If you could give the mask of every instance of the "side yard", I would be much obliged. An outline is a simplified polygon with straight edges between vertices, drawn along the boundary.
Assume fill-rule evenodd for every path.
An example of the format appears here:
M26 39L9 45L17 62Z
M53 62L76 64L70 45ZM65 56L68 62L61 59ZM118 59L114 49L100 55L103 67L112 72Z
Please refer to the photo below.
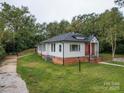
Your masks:
M111 59L111 54L109 53L103 53L99 55L101 56L99 57L101 57L103 61L107 61L111 62L112 58ZM123 57L124 59L124 54L116 54L115 57Z
M30 93L123 93L124 91L124 79L123 81L124 73L124 68L111 66L99 64L82 63L81 66L81 72L78 71L78 64L76 65L68 65L64 66L60 65L56 65L49 62L45 62L40 56L34 53L30 52L30 55L18 58L18 69L17 67L18 73L20 73L22 77L26 82L29 89Z
M101 56L103 62L105 62L115 64L122 65L123 67L124 63L124 62L110 61L112 60L111 55L111 54L104 53L99 55ZM116 53L115 58L124 58L124 54L117 54Z

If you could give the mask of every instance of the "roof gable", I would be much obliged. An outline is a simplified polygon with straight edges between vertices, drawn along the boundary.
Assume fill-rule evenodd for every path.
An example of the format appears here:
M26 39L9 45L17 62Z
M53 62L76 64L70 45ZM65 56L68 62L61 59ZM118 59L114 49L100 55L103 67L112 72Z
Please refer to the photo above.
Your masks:
M96 37L93 37L91 41L91 43L98 43L98 41Z

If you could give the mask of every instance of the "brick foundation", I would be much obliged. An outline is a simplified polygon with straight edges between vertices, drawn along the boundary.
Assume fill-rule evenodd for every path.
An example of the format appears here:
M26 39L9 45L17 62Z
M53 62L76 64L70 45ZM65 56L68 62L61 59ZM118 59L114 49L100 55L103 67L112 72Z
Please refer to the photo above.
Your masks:
M78 61L83 62L89 62L89 57L81 57L77 58L73 57L71 58L64 58L64 64L72 64L80 62ZM63 64L63 58L56 57L52 57L52 62L55 64ZM99 58L94 58L90 59L91 64L92 63L96 63L100 62L101 59Z
M46 60L52 61L54 64L63 64L63 60L64 62L64 64L72 64L80 62L78 61L83 62L89 62L89 57L74 57L68 58L64 58L64 61L63 58L59 57L50 56L42 55L42 57ZM97 63L101 61L101 58L97 57L99 58L90 58L90 62L93 63Z

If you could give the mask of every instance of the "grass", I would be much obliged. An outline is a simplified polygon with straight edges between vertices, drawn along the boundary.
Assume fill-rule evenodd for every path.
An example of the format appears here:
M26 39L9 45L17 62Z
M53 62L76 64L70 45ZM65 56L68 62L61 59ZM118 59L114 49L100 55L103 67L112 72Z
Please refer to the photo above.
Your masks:
M124 68L111 66L105 65L96 64L84 63L81 64L81 72L78 71L78 64L74 65L68 65L64 66L60 65L56 65L49 62L45 62L40 56L34 53L29 53L32 55L25 56L18 59L18 65L17 69L18 73L20 73L22 77L26 82L30 93L124 93Z
M19 53L18 55L21 56L27 55L31 53L35 53L35 49L33 47L32 49L28 49L24 51Z
M124 65L124 62L115 62L111 61L113 62L108 62L111 63L120 65Z
M111 62L112 58L112 55L109 53L104 53L100 54L100 56L101 57L103 61L107 61ZM115 58L118 57L116 58L120 57L124 57L124 54L117 54L116 53Z

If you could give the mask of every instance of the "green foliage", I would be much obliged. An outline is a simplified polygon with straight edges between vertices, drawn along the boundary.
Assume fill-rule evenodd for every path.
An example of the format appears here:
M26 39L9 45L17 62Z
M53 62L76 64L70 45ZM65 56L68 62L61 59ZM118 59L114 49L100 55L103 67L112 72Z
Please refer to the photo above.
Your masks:
M0 47L0 59L5 56L6 53L5 52L4 48L1 46Z
M116 8L112 8L111 11L106 10L108 11L106 11L102 14L101 14L99 18L100 20L99 25L100 23L100 28L103 28L104 29L101 34L101 37L103 37L102 40L104 40L110 45L111 45L112 54L113 58L117 47L117 42L119 38L123 36L124 32L123 31L123 26L121 26L123 23L123 16L121 12L120 14L120 11Z
M121 54L123 54L124 52L124 44L120 44L122 43L118 44L118 45L116 53Z
M26 49L34 47L36 43L38 43L35 39L37 38L36 33L39 32L40 32L40 36L38 37L42 37L43 36L42 34L42 30L39 28L41 28L38 24L37 22L36 24L36 20L34 16L29 13L31 12L29 12L27 7L23 7L19 8L12 5L12 6L6 3L2 3L1 6L0 16L0 20L3 20L0 23L0 36L1 34L0 41L1 43L4 47L7 53L8 52L19 52ZM44 38L39 38L40 40L38 41L42 41L43 39Z
M98 34L96 32L98 28L97 29L97 25L96 22L97 24L98 15L94 13L90 13L92 14L87 14L75 16L72 20L72 23L71 24L74 31L72 32L77 32L87 35L96 34L94 35Z
M47 38L53 37L53 36L57 35L68 32L68 28L67 27L69 26L69 22L64 20L63 19L60 23L56 22L52 22L47 25L46 30L48 35Z
M121 7L123 7L124 5L124 0L114 0L115 4L116 4Z

